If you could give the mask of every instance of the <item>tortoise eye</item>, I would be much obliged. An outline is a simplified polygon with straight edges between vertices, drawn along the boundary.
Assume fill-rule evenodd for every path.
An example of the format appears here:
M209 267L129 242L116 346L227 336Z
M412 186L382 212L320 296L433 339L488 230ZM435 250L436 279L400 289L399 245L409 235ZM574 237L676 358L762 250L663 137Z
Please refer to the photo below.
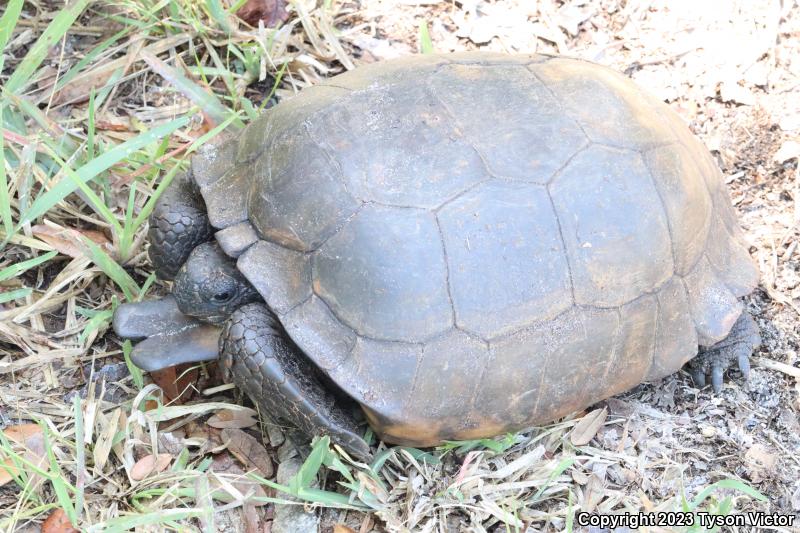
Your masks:
M212 300L217 303L224 303L230 300L232 296L232 292L228 291L226 291L219 293L215 294L212 296Z

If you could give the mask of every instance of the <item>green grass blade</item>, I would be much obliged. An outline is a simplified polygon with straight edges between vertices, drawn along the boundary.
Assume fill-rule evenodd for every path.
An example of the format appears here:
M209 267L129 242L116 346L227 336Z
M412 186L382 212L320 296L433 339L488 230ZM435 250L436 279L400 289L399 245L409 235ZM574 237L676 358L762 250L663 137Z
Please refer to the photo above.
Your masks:
M75 476L79 483L83 475L79 470L85 468L85 444L84 439L85 431L83 414L80 395L76 394L73 398L73 402L75 426L76 469ZM83 500L84 496L82 488L79 484L75 494L75 501L74 510L75 514L73 524L78 525L79 514L83 508Z
M144 387L143 371L134 364L130 358L130 356L132 349L132 344L130 340L125 340L123 344L123 354L126 365L131 375L137 389L140 390Z
M158 199L169 185L180 168L178 165L174 165L167 173L161 181L156 189L150 197L143 208L133 221L132 225L134 231L142 224L152 212Z
M0 50L4 50L7 43L16 25L24 3L24 0L11 0L6 7L3 15L0 19Z
M309 488L314 481L322 465L325 456L329 451L330 441L329 437L325 436L317 440L314 444L311 452L295 476L290 480L289 486L299 497L301 489Z
M128 301L134 301L138 296L140 289L136 283L125 270L101 249L101 247L89 239L82 238L83 243L89 252L89 258L111 279L119 286Z
M0 218L2 222L6 238L10 238L13 232L13 226L14 226L11 209L11 200L9 194L9 188L5 166L5 152L4 137L0 134ZM5 106L0 101L0 131L4 129L3 112Z
M232 30L227 17L227 14L220 1L221 0L206 0L206 5L211 16L211 17L219 26L224 32L230 34Z
M128 201L125 212L123 228L119 240L119 257L122 262L127 262L129 258L130 250L132 246L135 230L133 223L134 219L133 213L135 208L136 190L136 182L132 182L129 189Z
M95 139L96 119L95 110L96 112L95 89L91 87L89 98L87 125L87 142L86 140L87 159L90 160L94 159L95 155Z
M422 54L429 54L434 53L434 49L431 38L429 32L428 23L425 21L420 21L419 26L419 49Z
M48 149L52 158L60 165L62 169L67 175L84 194L96 212L102 216L105 220L113 229L118 236L122 233L122 228L115 216L111 211L85 182L83 182L73 169L54 152Z
M165 524L174 520L186 520L204 515L204 510L200 509L179 509L162 509L146 514L125 515L113 518L103 523L99 523L89 527L86 531L90 533L119 533L137 530L141 526Z
M765 496L755 489L738 480L732 479L723 479L707 487L697 495L691 504L691 510L695 509L716 490L725 488L739 491L760 501L767 501L766 495Z
M201 87L185 76L178 70L168 65L152 54L142 52L142 57L149 66L201 109L215 124L219 124L229 117L231 111L223 105L215 95ZM243 122L237 117L233 124L239 128L244 126Z
M279 86L281 82L286 70L288 66L288 62L284 62L281 66L274 78L275 80L269 93L265 99L264 99L259 107L259 111L262 111L273 97Z
M14 106L34 120L48 135L41 135L40 139L55 149L64 158L68 158L79 148L78 144L52 121L34 104L26 98L21 98L13 94L3 93L11 102ZM27 129L18 130L20 134L27 135ZM20 118L23 122L25 118Z
M59 461L56 457L50 437L50 430L41 420L39 424L42 430L43 438L43 446L46 451L49 462L49 474L48 478L51 484L59 506L63 509L69 520L72 524L77 524L77 516L74 504L70 496L70 492L74 493L77 492L76 488L67 482L61 471Z
M6 292L0 292L0 304L9 302L14 300L23 298L28 295L32 293L32 289L26 287L22 288L13 290Z
M63 37L87 5L90 0L76 0L75 2L61 9L39 38L32 46L5 85L5 90L12 93L20 93L33 78L34 73L46 56L48 49Z
M114 44L133 29L129 26L127 26L98 45L87 52L85 56L73 66L61 77L56 85L55 89L56 93L62 89L79 74L82 72L85 67L93 61L108 48Z
M90 181L115 164L128 157L136 151L188 124L189 118L181 117L168 123L158 126L103 153L75 171L80 180L85 183ZM45 213L75 190L78 186L70 179L61 179L57 184L36 199L22 220L16 225L19 227L26 222L31 222Z
M53 258L57 253L55 250L42 255L19 263L14 264L1 270L0 271L0 281L4 281L20 275L22 273L31 268L33 268Z
M574 464L576 457L569 457L562 459L548 477L547 481L540 487L530 501L534 502L538 501L541 496L548 487L549 487L553 480Z
M89 335L111 322L113 311L109 310L105 310L100 312L99 312L90 318L86 325L79 336L79 342L84 342Z

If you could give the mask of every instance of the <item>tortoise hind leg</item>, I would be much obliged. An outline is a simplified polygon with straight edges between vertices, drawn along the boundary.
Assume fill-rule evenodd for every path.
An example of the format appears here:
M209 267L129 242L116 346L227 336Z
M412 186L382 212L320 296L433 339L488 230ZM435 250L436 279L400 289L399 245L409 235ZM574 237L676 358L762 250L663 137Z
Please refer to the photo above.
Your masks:
M362 459L369 458L370 448L359 434L356 422L337 402L333 395L327 391L317 376L317 370L286 336L278 320L263 303L244 305L230 316L220 337L220 350L222 365L227 378L232 379L263 411L274 418L288 421L309 437L318 434L326 434L350 453ZM293 444L298 439L292 438Z
M733 366L735 360L746 380L748 378L750 369L749 356L762 344L759 329L751 315L745 310L731 329L730 333L724 340L710 347L701 347L699 354L686 365L697 387L704 387L706 383L706 374L710 373L712 386L715 392L719 392L722 387L724 371Z
M183 174L176 177L157 201L149 219L148 239L151 244L148 253L157 275L160 279L171 280L196 246L211 239L213 234L204 203L199 191L190 174Z

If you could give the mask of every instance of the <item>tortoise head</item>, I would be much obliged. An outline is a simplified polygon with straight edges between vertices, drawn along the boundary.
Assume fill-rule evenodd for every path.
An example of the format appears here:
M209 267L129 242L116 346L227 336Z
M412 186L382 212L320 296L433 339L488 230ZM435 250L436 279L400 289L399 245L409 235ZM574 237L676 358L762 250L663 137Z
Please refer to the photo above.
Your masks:
M238 270L233 260L224 254L216 243L208 242L196 246L178 271L174 281L172 293L163 299L121 304L116 310L113 319L114 330L121 338L139 341L132 350L131 359L138 367L148 371L153 371L178 364L217 359L219 354L218 343L221 323L241 305L259 300L259 295Z
M216 243L206 242L195 247L176 275L172 293L181 312L189 316L211 323L220 323L241 306L259 300L259 295L237 268L234 261L224 253Z

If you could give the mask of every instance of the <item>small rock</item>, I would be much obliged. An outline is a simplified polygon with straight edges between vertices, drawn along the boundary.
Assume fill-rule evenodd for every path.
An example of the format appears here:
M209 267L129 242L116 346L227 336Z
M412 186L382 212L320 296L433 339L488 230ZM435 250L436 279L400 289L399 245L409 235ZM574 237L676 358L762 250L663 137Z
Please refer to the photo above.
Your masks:
M788 140L783 142L781 146L773 156L773 160L778 163L783 163L792 159L800 157L800 142Z
M278 425L268 421L265 421L265 424L270 444L272 447L277 448L281 446L285 441L285 437L283 432Z
M280 463L287 461L293 457L297 456L297 451L293 444L289 440L285 440L282 445L278 448L277 453L277 458Z
M313 533L319 531L319 518L315 512L307 513L301 505L289 505L275 504L274 519L272 523L272 533ZM279 484L286 485L297 473L302 465L302 461L298 458L289 458L279 464L276 477ZM294 498L282 494L278 496L294 501Z

